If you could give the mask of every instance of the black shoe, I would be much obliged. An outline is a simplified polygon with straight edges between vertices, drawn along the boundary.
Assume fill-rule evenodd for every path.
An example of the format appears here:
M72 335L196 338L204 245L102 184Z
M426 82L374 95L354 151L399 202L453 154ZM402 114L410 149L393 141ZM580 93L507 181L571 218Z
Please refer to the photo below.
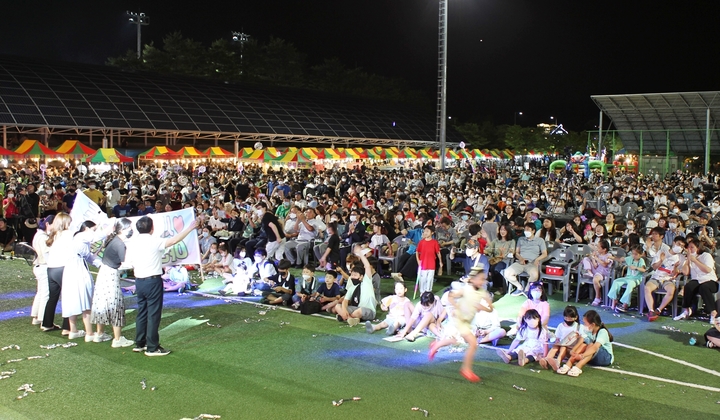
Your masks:
M219 290L218 292L221 296L225 296L226 294L227 293L223 290Z
M145 351L145 355L148 356L164 356L170 353L171 351L163 348L159 346L156 351Z
M340 322L345 322L345 320L338 314L336 317L337 321Z
M136 345L132 350L132 351L137 353L141 352L145 352L147 349L147 347L145 346L140 346Z

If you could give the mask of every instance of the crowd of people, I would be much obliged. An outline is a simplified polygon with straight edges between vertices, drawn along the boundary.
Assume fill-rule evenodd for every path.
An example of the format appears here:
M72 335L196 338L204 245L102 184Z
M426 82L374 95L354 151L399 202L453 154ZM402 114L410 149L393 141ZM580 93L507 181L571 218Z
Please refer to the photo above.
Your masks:
M631 310L633 291L641 285L649 322L665 315L675 295L682 295L681 313L672 315L678 320L707 315L714 327L705 335L708 348L720 346L715 255L720 207L716 176L670 173L663 179L626 174L610 175L594 174L589 178L565 172L547 174L547 169L464 165L443 172L420 162L415 166L388 170L364 165L323 170L224 164L182 168L146 166L134 171L125 167L100 174L61 168L39 180L39 174L29 169L16 171L2 181L4 220L0 220L0 246L12 246L8 230L20 228L23 239L38 243L38 259L42 253L42 231L48 229L47 218L56 215L47 233L50 251L45 261L50 294L42 328L53 328L52 316L64 275L59 262L70 255L53 258L53 241L62 241L64 254L74 253L103 268L97 278L115 283L120 257L99 262L86 252L87 243L99 235L91 225L74 237L61 230L76 194L85 194L109 214L118 218L192 208L196 210L203 272L223 277L222 295L259 296L265 303L291 306L304 313L327 311L351 326L365 321L368 332L386 329L389 334L412 341L422 333L439 337L430 353L447 344L466 341L495 344L505 333L515 337L512 346L500 356L505 361L517 359L521 365L534 361L575 376L586 362L609 364L613 359L611 339L596 310L570 316L583 337L575 345L549 349L547 286L540 281L552 249L583 245L577 282L587 278L593 307L608 302L608 309L620 312ZM103 340L102 326L90 335L91 323L116 326L109 313L95 314L87 288L70 288L81 292L72 310L63 311L71 323L64 326L71 338L77 338L76 317L81 314L89 338ZM493 314L492 301L502 294L528 297L513 329L505 332ZM434 279L444 271L449 275L462 274L462 283L446 294L434 295ZM380 280L391 276L398 284L390 302L380 296ZM421 299L414 307L406 295L405 283L414 280ZM373 325L378 305L389 314L384 323ZM123 227L107 245L114 249L123 238ZM103 288L102 296L117 299L116 289ZM476 380L468 366L463 364L463 377ZM86 277L73 275L73 281L87 285ZM32 221L45 221L35 235ZM302 281L289 271L302 268ZM146 336L138 336L135 344L145 346ZM156 305L154 289L148 305ZM317 270L325 273L324 279L316 278ZM664 298L656 305L656 292ZM81 263L71 271L82 271ZM495 294L480 293L487 288Z

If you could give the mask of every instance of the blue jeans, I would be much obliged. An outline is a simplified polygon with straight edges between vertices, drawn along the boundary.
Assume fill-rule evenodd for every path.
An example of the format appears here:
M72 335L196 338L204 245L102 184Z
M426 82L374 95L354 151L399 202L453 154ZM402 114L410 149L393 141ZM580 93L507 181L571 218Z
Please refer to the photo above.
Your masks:
M159 328L162 311L164 291L162 278L159 275L146 278L137 278L135 283L138 306L138 313L136 319L136 337L135 341L137 347L143 347L147 346L147 351L152 352L157 350L159 346Z
M596 366L609 366L612 362L612 357L608 351L604 347L600 347L599 349L593 357L588 363L589 365Z

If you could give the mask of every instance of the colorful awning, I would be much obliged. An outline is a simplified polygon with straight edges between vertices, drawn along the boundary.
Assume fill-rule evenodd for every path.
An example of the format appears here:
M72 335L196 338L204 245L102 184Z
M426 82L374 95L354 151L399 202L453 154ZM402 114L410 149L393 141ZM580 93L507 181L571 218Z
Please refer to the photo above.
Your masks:
M84 145L78 140L67 140L55 150L56 152L67 157L88 156L96 153L96 150Z
M346 159L346 154L344 150L345 149L338 149L326 148L324 149L325 159L336 160Z
M123 155L113 148L100 148L97 152L86 159L87 162L92 163L124 163L133 162L134 159Z
M55 156L59 156L60 154L52 150L36 140L25 140L15 151L17 154L27 156L36 156L40 155Z
M14 157L19 155L15 152L11 150L0 147L0 156L5 157Z
M446 159L460 159L460 158L457 153L452 150L447 150L446 153Z
M228 151L220 147L209 147L209 148L202 152L212 158L232 158L234 157L234 153Z
M374 159L384 159L386 158L386 154L385 150L381 147L374 147L372 148L367 150L369 158Z
M165 146L155 146L149 150L138 155L140 159L172 159L179 158L179 154Z
M252 148L244 148L241 150L241 154L240 158L244 160L262 160L264 155L264 150L262 149L257 150Z
M368 157L368 153L365 149L361 148L347 148L349 149L345 149L346 155L348 158L357 159L367 159Z
M420 158L419 153L416 149L408 147L407 146L404 150L405 153L408 158L410 158L415 159Z
M179 158L206 158L208 155L205 153L201 152L193 146L185 146L180 149L177 153Z
M316 148L301 148L298 152L299 159L302 161L313 161L320 160L325 158L324 152Z
M439 159L439 155L438 152L432 149L420 149L418 152L418 156L419 158L432 159Z
M462 159L472 159L473 157L471 153L465 149L460 149L455 153Z

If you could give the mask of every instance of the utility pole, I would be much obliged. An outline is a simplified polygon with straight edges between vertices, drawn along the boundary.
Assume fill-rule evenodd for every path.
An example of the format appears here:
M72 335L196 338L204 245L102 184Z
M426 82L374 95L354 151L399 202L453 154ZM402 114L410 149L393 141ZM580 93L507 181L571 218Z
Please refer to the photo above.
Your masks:
M249 41L250 35L246 34L243 32L238 32L232 31L232 41L240 43L240 53L241 75L243 72L243 56L244 44Z
M149 25L149 17L144 13L139 13L127 11L127 15L130 16L129 21L137 26L137 58L140 59L142 50L141 35L141 27Z
M438 28L439 32L438 47L438 100L436 121L437 127L437 137L440 147L440 161L441 169L444 170L446 165L446 132L447 124L446 107L447 101L446 97L447 87L447 52L448 0L439 0L439 23Z

